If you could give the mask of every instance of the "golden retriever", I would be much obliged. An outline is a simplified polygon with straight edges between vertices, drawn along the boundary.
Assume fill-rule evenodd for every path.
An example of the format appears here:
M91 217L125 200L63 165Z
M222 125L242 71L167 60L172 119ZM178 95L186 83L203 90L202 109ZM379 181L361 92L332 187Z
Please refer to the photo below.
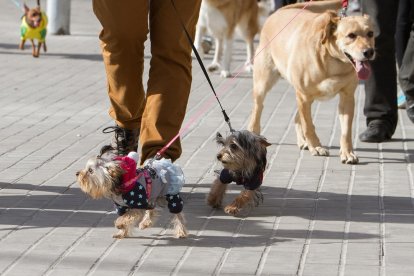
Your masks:
M208 32L215 38L215 53L212 63L208 66L208 70L212 72L221 69L220 77L231 77L230 67L232 52L233 35L237 29L246 43L247 53L247 59L245 65L247 71L251 72L252 66L251 61L253 57L254 51L253 39L260 29L260 22L259 18L264 9L260 8L257 0L203 0L201 6L200 14L195 39L195 46L199 53L203 54L202 47L202 36Z
M298 147L302 149L307 147L311 154L325 156L329 155L328 149L322 146L316 133L311 114L311 104L316 100L330 99L339 93L339 104L338 109L341 128L340 149L340 156L342 163L351 164L358 163L358 159L353 150L352 143L352 124L354 113L354 93L358 84L358 79L367 79L370 74L369 60L374 59L375 53L373 23L367 15L359 16L338 17L337 12L330 9L337 9L341 7L340 1L323 1L311 3L306 9L302 10L306 3L300 3L286 6L273 14L266 21L262 30L258 50L265 48L261 54L254 60L253 81L253 89L254 105L248 129L260 134L260 119L266 94L276 82L281 75L295 88L298 111L295 120ZM270 40L291 20L293 21L270 43Z

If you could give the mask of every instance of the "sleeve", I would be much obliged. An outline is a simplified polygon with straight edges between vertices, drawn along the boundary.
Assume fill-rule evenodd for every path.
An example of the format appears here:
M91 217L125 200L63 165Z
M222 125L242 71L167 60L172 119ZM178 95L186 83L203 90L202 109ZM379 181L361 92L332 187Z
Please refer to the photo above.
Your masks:
M220 174L219 178L222 183L227 184L233 182L233 178L228 169L223 169Z
M179 194L171 195L172 194L167 194L166 197L166 199L168 203L168 208L170 212L176 214L181 212L183 208L183 201Z

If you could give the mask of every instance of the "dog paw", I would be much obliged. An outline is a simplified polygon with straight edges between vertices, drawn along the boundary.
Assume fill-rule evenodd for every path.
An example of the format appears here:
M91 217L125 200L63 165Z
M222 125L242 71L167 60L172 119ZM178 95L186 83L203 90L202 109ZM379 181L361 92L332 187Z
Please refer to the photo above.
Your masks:
M359 161L357 156L352 152L342 153L342 151L340 155L341 161L342 163L347 164L357 164Z
M213 63L208 66L208 71L211 72L217 71L220 67L220 65L216 63Z
M232 205L229 205L224 208L224 212L230 215L236 216L234 215L236 215L240 212L240 208L237 207Z
M232 76L230 72L231 71L223 70L222 70L220 74L220 77L227 78L231 77Z
M207 205L212 207L213 208L217 209L221 208L221 202L217 202L217 201L213 199L209 199L208 197L207 201Z
M310 153L314 156L329 156L329 150L323 147L318 146L320 147L310 148L309 149Z
M126 235L125 231L121 230L117 232L118 233L113 234L113 238L120 239L122 239L126 237Z
M186 228L185 227L181 227L178 229L176 229L175 237L178 238L186 238L188 236L188 232Z
M138 227L139 227L140 230L147 229L145 228L150 228L153 224L152 220L150 219L146 219L142 221L141 221Z

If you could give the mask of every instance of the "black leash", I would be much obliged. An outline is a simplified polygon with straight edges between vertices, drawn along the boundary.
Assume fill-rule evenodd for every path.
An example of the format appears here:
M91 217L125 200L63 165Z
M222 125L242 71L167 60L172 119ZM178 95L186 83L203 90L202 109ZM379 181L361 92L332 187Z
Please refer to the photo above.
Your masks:
M209 84L220 107L224 117L225 122L227 123L230 129L230 133L236 131L232 128L230 120L226 112L223 108L221 103L218 97L211 81L207 72L207 71L195 46L190 35L187 30L181 18L175 5L174 0L170 0L173 7L183 29L194 53L201 68Z

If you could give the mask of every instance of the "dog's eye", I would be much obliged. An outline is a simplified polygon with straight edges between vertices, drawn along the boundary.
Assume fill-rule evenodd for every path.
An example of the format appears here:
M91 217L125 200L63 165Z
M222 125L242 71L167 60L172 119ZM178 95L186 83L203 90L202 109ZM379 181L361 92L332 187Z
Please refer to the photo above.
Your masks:
M231 143L233 144L230 144L230 148L233 150L237 150L238 148L238 147L235 143Z
M367 34L368 37L371 38L375 35L374 34L373 31L369 31Z
M351 39L354 39L358 36L354 33L350 33L346 36Z
M94 174L92 173L94 172L92 168L89 168L88 171L90 174Z

